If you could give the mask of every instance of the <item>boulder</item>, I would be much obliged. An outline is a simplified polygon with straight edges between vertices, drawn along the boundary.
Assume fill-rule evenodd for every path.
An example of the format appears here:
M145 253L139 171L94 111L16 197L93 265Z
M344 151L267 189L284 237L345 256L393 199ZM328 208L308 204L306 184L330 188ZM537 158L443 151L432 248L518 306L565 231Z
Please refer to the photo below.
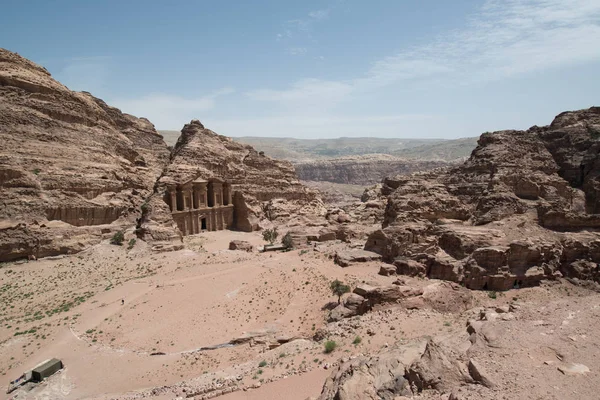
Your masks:
M470 359L468 365L468 370L470 374L474 381L479 383L488 388L493 389L496 385L490 377L486 370L479 363L472 359Z
M345 318L355 315L353 311L347 308L340 304L336 307L330 311L328 318L328 322L334 322L339 321Z
M358 263L381 260L381 256L376 253L364 250L356 249L350 249L346 250L341 250L337 251L334 257L334 262L342 267L347 267L355 263Z
M396 275L397 267L393 265L386 264L382 264L379 271L379 275L386 276Z
M396 268L396 272L401 275L414 276L418 276L423 277L427 276L427 267L419 262L409 259L405 257L399 257L394 260L393 264Z
M450 349L446 348L432 340L428 340L427 344L424 352L420 359L412 363L406 370L406 375L411 385L413 385L420 391L428 389L434 389L443 392L447 392L465 383L474 383L467 370L457 361L457 357Z
M337 236L335 231L331 229L326 228L322 228L318 233L318 241L321 242L327 241L336 240Z
M351 293L344 301L344 307L351 311L355 315L361 315L367 312L370 308L369 301L363 297L355 293Z
M252 246L249 242L240 240L234 240L229 243L229 250L238 250L242 251L251 252L254 250L254 246Z
M363 284L356 287L354 293L359 295L368 300L371 307L379 304L390 303L397 303L403 299L416 296L423 294L423 289L419 288L415 288L408 286L392 285L375 287Z
M393 400L403 396L413 396L409 383L405 378L405 369L409 366L423 354L425 341L417 341L400 346L386 349L385 352L372 356L361 356L339 364L332 372L325 382L318 400L352 400L356 399L375 400Z

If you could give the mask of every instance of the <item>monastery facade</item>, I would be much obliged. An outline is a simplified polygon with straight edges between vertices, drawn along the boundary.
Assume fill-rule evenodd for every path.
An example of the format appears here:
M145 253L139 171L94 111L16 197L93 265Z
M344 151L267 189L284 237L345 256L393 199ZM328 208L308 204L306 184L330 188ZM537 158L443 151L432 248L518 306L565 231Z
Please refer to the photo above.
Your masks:
M185 183L168 185L165 200L171 210L173 218L183 235L190 235L206 231L212 231L228 229L233 226L234 218L234 207L232 201L232 189L230 183L216 179L211 179L207 181L197 179Z

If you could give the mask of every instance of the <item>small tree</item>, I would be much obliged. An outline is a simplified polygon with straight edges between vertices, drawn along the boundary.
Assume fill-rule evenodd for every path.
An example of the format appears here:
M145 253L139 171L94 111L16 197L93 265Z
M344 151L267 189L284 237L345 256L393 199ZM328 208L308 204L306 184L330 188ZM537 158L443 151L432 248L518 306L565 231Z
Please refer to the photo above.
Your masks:
M287 232L282 239L282 244L288 249L292 249L294 246L292 236L290 232Z
M263 231L263 239L273 245L276 240L278 236L277 228L272 228L274 229L267 229Z
M331 281L330 287L334 295L338 296L338 304L342 303L341 302L341 296L346 293L350 292L350 287L337 279L332 282Z
M113 236L110 243L114 245L118 245L121 246L124 240L124 233L121 231L117 231Z

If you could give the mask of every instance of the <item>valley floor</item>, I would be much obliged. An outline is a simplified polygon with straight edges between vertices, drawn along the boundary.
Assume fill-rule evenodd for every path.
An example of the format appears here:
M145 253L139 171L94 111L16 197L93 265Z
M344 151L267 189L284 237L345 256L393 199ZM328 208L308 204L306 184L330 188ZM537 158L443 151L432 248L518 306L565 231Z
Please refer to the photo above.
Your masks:
M80 254L34 262L4 264L0 269L0 385L4 388L24 371L51 357L62 359L66 368L30 392L14 391L15 398L116 399L192 397L198 399L223 393L222 399L304 399L318 396L331 369L339 360L383 350L392 345L435 336L459 346L467 341L466 320L478 317L479 309L517 302L522 306L511 317L492 322L500 334L496 347L481 349L475 354L498 385L493 390L477 385L464 386L460 399L596 399L600 386L600 334L599 329L600 295L564 282L503 293L492 299L486 292L475 292L476 307L458 315L427 310L408 310L393 306L333 324L326 324L326 304L337 301L328 288L332 279L340 279L354 287L359 283L390 284L395 278L378 275L380 263L372 262L342 268L334 264L323 247L279 253L250 253L226 250L231 239L247 240L256 246L263 244L260 234L223 231L187 237L185 251L154 254L140 241L131 249L103 243ZM311 339L315 333L326 326L329 337L337 342L337 350L325 355L322 344ZM557 368L567 362L585 364L591 372L579 375L564 375ZM431 281L406 278L407 284L423 287ZM223 345L238 337L238 345Z

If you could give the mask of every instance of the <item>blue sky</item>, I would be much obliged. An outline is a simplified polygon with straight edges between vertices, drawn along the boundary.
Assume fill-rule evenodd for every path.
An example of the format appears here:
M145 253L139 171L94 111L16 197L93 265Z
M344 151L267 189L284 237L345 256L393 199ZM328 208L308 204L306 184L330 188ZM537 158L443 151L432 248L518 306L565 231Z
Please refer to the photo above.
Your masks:
M533 125L546 125L561 111L600 105L600 0L327 0L182 1L20 1L4 0L0 17L0 45L45 66L55 78L74 90L86 90L128 113L149 118L160 129L178 129L195 117L208 127L228 136L275 136L315 138L350 136L440 138L475 136L485 131L504 129L525 129Z

